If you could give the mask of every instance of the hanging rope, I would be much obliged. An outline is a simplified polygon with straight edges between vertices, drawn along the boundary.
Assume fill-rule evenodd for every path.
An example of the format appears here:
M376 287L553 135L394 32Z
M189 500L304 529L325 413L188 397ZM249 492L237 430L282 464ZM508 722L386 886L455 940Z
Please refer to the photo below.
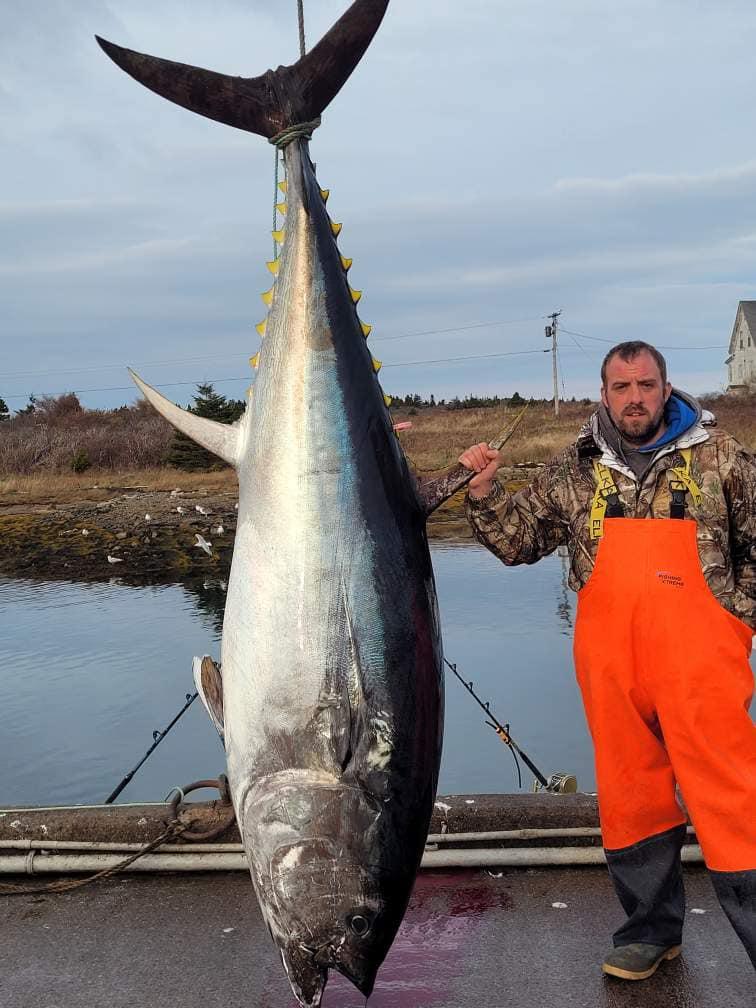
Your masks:
M299 37L300 51L300 57L304 57L306 50L305 42L304 19L303 0L297 0Z
M274 177L272 230L274 233L277 229L277 208L278 194L279 172L279 151L277 147L274 153ZM277 244L275 238L273 238L273 249L272 260L275 261L277 254Z
M313 132L320 124L320 116L315 121L291 126L270 139L270 143L276 146L274 170L274 185L272 225L273 232L278 231L278 209L277 211L279 176L279 153L289 142L298 137L305 137L309 140ZM298 30L299 40L300 58L305 56L306 50L304 19L304 0L297 0ZM273 261L277 258L277 244L274 237L273 244Z

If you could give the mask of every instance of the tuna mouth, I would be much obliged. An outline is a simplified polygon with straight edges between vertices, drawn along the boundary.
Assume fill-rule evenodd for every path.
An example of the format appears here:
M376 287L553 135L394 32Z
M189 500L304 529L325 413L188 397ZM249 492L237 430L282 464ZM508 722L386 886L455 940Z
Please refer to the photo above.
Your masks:
M344 939L329 941L320 946L312 946L302 943L299 947L308 953L315 968L324 972L330 969L338 971L347 979L367 998L372 994L380 964L371 963L357 955L351 954L344 948Z
M373 992L377 973L377 968L367 970L356 970L342 963L337 963L334 967L354 985L367 1000Z

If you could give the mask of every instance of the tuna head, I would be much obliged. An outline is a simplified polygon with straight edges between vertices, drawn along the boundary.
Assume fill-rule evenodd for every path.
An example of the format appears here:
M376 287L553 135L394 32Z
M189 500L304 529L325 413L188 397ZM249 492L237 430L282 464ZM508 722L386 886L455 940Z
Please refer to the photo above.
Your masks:
M291 986L302 1005L310 1008L319 1005L330 969L337 969L367 997L371 994L377 973L399 927L411 891L416 865L405 864L397 843L390 840L383 803L357 786L349 787L333 778L312 780L313 774L289 772L256 784L242 801L241 830L261 908L272 936L278 946Z

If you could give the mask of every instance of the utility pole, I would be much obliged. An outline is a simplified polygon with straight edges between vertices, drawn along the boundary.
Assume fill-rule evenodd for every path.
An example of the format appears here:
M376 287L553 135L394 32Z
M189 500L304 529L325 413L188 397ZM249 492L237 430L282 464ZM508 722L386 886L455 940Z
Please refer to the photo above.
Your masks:
M545 337L553 339L551 350L552 356L553 376L554 411L557 418L559 414L558 372L557 361L557 340L558 318L561 314L561 310L548 316L551 320L551 325L545 326Z

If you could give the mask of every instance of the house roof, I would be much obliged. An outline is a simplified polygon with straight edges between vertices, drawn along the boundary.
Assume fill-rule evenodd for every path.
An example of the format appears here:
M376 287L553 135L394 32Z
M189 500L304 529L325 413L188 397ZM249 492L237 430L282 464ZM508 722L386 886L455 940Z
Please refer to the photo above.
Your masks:
M753 341L756 343L756 300L743 300L739 302L735 320L733 326L728 353L728 361L735 351L735 340L741 310L750 333Z

